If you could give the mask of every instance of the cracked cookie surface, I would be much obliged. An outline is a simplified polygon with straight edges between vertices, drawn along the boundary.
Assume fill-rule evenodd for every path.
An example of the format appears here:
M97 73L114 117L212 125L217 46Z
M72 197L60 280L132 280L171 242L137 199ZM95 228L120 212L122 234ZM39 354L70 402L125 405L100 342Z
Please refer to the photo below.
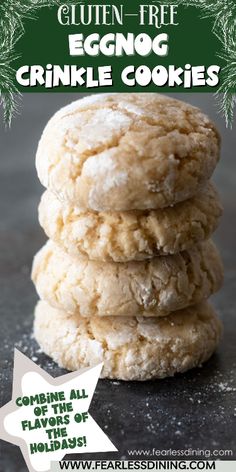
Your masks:
M210 177L219 159L220 137L214 125L207 116L198 109L186 103L156 93L133 93L131 94L106 94L89 96L75 102L56 113L46 126L39 143L36 158L36 166L41 183L55 193L61 201L68 201L79 208L97 211L120 211L162 208L190 198L199 191Z
M91 318L87 319L76 316L71 317L67 313L54 308L45 302L41 301L36 305L34 331L35 337L44 352L62 367L71 370L76 370L86 367L92 367L103 361L104 365L101 376L105 378L127 380L145 380L170 376L198 366L210 358L218 345L222 330L221 323L215 314L213 308L206 302L174 313L164 318L123 317Z
M35 256L32 272L32 278L41 299L45 300L53 306L72 314L76 313L83 317L100 316L130 316L137 315L158 317L199 302L208 297L219 289L223 279L223 270L220 257L212 241L201 243L189 250L170 256L161 256L145 261L137 261L124 263L91 261L84 257L73 257L64 252L59 246L49 240L43 248Z
M52 192L46 191L42 196L39 208L39 221L49 238L58 244L73 256L84 255L93 260L122 262L134 260L145 260L157 255L174 254L192 247L195 243L208 239L216 228L222 209L217 192L212 184L208 183L205 189L193 198L164 209L123 212L102 212L82 211L70 205L63 205Z

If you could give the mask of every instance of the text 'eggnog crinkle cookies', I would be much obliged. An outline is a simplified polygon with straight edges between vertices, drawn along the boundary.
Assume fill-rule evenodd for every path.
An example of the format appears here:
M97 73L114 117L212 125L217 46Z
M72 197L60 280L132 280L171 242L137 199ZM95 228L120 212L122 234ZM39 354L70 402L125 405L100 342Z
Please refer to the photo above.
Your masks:
M35 337L44 351L63 367L73 370L104 363L102 377L130 380L142 380L166 377L199 366L211 356L219 343L221 324L206 299L220 288L223 276L222 262L216 248L210 238L217 226L222 210L217 191L209 180L219 159L220 137L214 125L199 109L163 95L144 93L134 94L103 94L84 98L64 108L55 114L46 126L38 147L36 162L39 178L46 189L39 206L39 222L50 239L35 257L32 272L32 278L41 299L35 310Z

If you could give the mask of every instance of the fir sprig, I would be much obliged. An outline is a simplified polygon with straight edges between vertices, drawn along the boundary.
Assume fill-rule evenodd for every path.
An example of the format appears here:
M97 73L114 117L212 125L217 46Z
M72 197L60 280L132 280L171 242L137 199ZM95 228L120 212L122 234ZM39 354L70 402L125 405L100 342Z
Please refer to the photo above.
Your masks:
M6 126L10 126L12 119L17 112L21 95L16 87L14 78L15 72L11 64L17 57L14 53L14 46L24 33L24 19L34 19L38 10L44 7L53 7L60 4L60 0L1 0L0 7L0 104L3 108L3 118Z
M201 18L211 18L213 22L213 27L212 32L218 39L221 44L222 51L220 51L218 55L225 61L225 65L222 69L221 74L221 84L216 93L216 97L219 109L225 118L226 126L232 128L234 119L234 110L236 102L236 96L235 92L236 86L236 0L165 0L165 4L175 4L190 7L195 7L201 10Z

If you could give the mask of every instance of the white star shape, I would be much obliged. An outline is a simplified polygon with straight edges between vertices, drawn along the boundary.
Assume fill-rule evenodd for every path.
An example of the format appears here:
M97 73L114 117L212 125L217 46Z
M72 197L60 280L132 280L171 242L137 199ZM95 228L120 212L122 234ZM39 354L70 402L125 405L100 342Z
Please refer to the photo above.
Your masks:
M20 447L26 463L30 472L47 472L51 470L51 461L61 461L66 454L114 451L118 451L107 436L89 414L88 411L101 370L102 364L54 378L47 373L15 348L12 400L0 409L0 438ZM36 404L32 397L39 394L48 395L50 401L52 392L56 393L62 400L46 403ZM33 405L19 405L32 401ZM45 453L46 443L49 451ZM60 448L56 449L55 445L59 444ZM76 398L70 397L73 392ZM63 424L58 417L62 417ZM61 448L62 443L66 448ZM28 397L22 401L22 397ZM50 423L47 418L51 418Z

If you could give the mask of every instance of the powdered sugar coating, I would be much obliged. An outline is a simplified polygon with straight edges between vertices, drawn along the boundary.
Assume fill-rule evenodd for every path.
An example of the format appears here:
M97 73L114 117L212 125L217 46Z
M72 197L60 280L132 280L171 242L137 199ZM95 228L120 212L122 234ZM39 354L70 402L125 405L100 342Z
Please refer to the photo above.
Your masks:
M64 108L54 115L46 127L39 143L36 159L38 174L43 185L51 190L63 201L68 201L81 208L97 211L123 211L135 209L162 208L191 197L203 186L212 173L219 157L219 136L213 124L200 110L187 104L162 95L145 93L134 94L105 94L80 100ZM109 167L105 162L109 160Z
M199 305L176 312L162 319L135 317L130 318L122 317L88 318L84 319L78 316L71 317L64 312L60 311L41 301L36 305L34 331L36 339L45 353L52 357L60 366L71 370L75 370L85 367L91 367L103 361L104 365L101 377L125 380L144 380L172 376L178 372L182 372L200 365L210 357L218 345L222 329L221 324L210 305L205 302Z
M159 256L147 261L141 261L122 263L108 262L106 263L91 261L84 257L71 257L49 240L35 257L32 272L32 278L36 286L39 296L55 307L63 310L71 314L78 314L83 317L126 316L140 315L157 317L164 316L171 312L199 302L208 297L220 288L223 276L223 271L220 257L214 245L211 241L200 244L190 250L170 256Z
M132 260L142 260L149 259L156 255L174 254L189 248L198 242L209 238L212 233L216 228L222 209L218 195L213 185L209 183L205 189L193 198L164 209L145 211L115 212L101 212L83 211L70 205L63 204L56 198L52 192L46 191L43 195L39 207L39 220L48 237L58 244L73 256L84 255L92 260L126 262ZM122 174L119 178L124 178Z

